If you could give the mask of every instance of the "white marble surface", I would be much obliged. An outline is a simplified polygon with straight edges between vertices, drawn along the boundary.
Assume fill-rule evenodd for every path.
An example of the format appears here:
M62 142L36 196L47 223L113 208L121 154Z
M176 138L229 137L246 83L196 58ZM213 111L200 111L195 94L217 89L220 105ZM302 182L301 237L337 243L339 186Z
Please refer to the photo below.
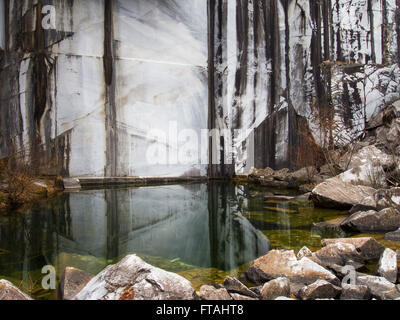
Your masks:
M120 139L118 148L120 152L118 174L133 176L179 176L193 172L205 176L207 167L201 165L200 154L208 151L208 145L200 145L197 154L179 157L179 153L185 146L184 136L171 139L170 130L176 130L178 134L190 128L200 138L202 129L207 129L208 111L207 48L207 21L206 2L202 0L182 1L168 1L162 2L154 0L149 1L141 0L133 2L126 0L119 0L116 5L115 18L115 38L118 43L116 71L117 77L116 91L117 123ZM164 139L160 137L152 139L155 130L164 134ZM152 155L152 150L159 150L158 154ZM173 152L177 158L171 156Z

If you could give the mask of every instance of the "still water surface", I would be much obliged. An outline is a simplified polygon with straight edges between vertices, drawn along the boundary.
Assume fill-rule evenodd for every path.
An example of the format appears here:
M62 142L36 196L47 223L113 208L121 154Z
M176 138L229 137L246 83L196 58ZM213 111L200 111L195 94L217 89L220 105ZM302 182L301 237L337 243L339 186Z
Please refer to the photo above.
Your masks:
M8 279L37 299L57 299L57 291L47 291L41 288L41 268L46 265L54 265L59 278L67 265L96 274L109 264L115 263L128 254L135 253L147 262L172 272L176 272L190 280L197 289L204 283L222 282L226 275L239 276L248 267L248 263L274 248L298 250L305 245L314 250L318 248L322 237L341 236L333 234L326 235L313 229L313 223L342 217L345 213L333 210L315 209L310 202L298 201L278 201L265 198L271 191L290 195L290 191L256 190L247 186L224 182L208 182L210 183L155 186L147 187L124 187L66 193L47 202L39 204L24 213L16 213L0 217L0 278Z

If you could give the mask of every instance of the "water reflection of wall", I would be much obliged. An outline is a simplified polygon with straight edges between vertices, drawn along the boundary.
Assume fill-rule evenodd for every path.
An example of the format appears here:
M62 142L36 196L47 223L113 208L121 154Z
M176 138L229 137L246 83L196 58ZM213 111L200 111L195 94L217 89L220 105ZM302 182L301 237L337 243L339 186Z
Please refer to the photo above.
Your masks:
M269 241L242 216L237 201L235 187L224 184L201 184L85 191L67 194L49 203L14 221L0 222L0 248L11 250L13 258L32 265L26 267L22 265L15 268L40 268L45 264L54 262L61 252L75 253L97 257L103 261L117 258L130 253L143 254L165 258L170 260L178 258L184 263L202 267L216 267L220 269L230 270L267 252L269 248ZM31 261L32 257L41 257L33 266ZM7 263L2 259L0 254L0 263ZM5 269L0 265L0 271Z

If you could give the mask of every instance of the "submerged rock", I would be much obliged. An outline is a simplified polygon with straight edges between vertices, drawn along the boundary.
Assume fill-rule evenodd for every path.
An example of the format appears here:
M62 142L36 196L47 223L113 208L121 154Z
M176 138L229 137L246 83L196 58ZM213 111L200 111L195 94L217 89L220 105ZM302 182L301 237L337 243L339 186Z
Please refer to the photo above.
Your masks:
M192 300L194 296L195 291L190 282L184 278L176 274L151 266L135 255L128 255L117 264L109 266L92 279L77 295L73 300Z
M371 295L367 286L363 285L356 285L348 284L344 283L346 284L342 284L342 293L340 297L341 300L369 300L371 296Z
M3 300L32 300L32 298L27 295L20 290L10 282L6 280L0 280L0 301Z
M245 273L247 279L255 283L263 283L270 280L282 277L286 277L291 281L309 284L314 282L319 279L323 279L338 285L339 280L333 273L306 257L299 260L296 257L294 251L276 250L271 250L268 254L257 259L252 263L250 267Z
M94 276L82 270L70 267L67 267L64 272L60 281L59 288L59 300L72 300L86 285Z
M321 241L323 247L333 244L339 243L350 244L354 245L355 248L361 258L365 261L377 261L380 257L385 248L385 247L373 238L369 237L361 237L359 238L347 238L329 239L325 239Z
M347 183L336 177L327 180L316 187L312 190L311 198L314 202L316 206L327 208L344 209L349 209L353 206L361 202L363 198L373 195L376 190L370 187L362 186L357 186Z
M199 294L200 299L205 300L232 300L232 298L228 292L225 288L220 288L218 289L212 286L207 285L203 285L200 289Z
M377 271L377 275L385 278L389 281L396 284L398 272L397 259L397 257L396 252L388 248L383 252L378 265Z
M324 280L318 280L313 283L303 288L299 292L299 297L303 300L328 299L332 299L338 297L342 290L341 288L330 283Z
M314 223L311 229L312 234L327 235L331 237L336 236L345 237L346 233L343 229L342 230L339 223L331 223L324 221L325 222Z
M274 300L279 297L290 297L290 282L287 278L281 277L276 279L275 279L265 283L261 290L261 294L262 300Z

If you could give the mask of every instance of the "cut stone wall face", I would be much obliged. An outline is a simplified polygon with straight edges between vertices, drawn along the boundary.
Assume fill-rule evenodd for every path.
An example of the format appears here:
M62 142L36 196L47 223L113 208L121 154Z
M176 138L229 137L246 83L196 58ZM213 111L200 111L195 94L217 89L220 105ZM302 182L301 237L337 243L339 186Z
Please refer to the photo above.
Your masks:
M164 1L158 0L97 0L82 2L63 0L47 1L45 6L26 0L0 1L0 48L8 49L0 56L0 157L18 155L19 162L27 162L37 172L67 176L140 176L144 177L219 176L248 173L252 167L292 168L303 141L311 139L321 145L326 137L319 129L321 111L335 121L333 131L337 143L345 143L363 132L366 121L384 106L400 98L399 39L398 0L347 1L209 0ZM222 138L211 139L203 130L227 132Z

